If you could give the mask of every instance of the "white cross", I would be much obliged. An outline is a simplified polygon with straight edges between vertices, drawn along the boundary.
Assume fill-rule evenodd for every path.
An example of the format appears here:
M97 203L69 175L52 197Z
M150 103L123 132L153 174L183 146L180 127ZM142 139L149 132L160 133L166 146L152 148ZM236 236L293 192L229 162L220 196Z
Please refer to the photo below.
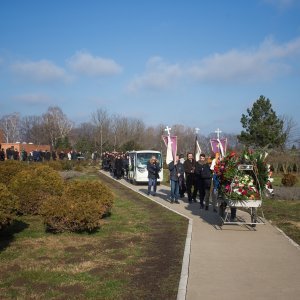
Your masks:
M195 128L195 130L196 136L200 130L199 128Z
M170 134L171 128L170 128L167 126L166 125L165 131L167 131L169 136L170 136Z
M221 131L222 132L219 128L214 132L217 133L217 137L219 140L220 136Z

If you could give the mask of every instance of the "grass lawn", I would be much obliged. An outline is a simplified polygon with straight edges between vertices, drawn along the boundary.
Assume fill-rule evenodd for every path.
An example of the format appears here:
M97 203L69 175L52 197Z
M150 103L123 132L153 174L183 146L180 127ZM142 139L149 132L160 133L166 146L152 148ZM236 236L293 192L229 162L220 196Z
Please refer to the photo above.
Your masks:
M92 234L85 233L79 234L70 233L58 234L45 233L42 221L39 216L23 216L18 218L13 225L0 233L0 299L176 299L187 229L188 221L122 186L108 178L98 176L95 170L81 177L82 180L102 180L113 189L115 196L115 203L111 215L103 220L103 224L100 230Z
M265 199L263 202L263 209L265 217L272 222L272 224L277 226L281 229L291 238L297 243L300 244L300 201L298 200L293 201L285 200L279 200Z

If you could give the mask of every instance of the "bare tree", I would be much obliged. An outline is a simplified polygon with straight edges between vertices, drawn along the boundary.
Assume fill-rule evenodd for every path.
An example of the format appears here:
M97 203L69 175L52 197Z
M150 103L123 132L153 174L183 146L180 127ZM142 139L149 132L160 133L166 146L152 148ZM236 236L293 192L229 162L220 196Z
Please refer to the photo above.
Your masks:
M47 135L49 141L54 148L57 142L59 138L60 139L66 138L73 126L73 122L69 120L59 107L55 106L56 107L49 107L46 113L42 116L45 130L45 132Z
M4 139L6 143L13 143L19 141L20 135L20 117L19 113L15 113L17 112L11 114L3 116L0 120L0 129L2 130Z
M284 132L287 138L286 139L286 147L290 148L292 145L297 144L299 143L300 139L300 132L299 128L293 118L289 116L284 115L279 118L283 121L284 125Z
M45 130L42 117L40 116L26 116L21 119L21 124L20 129L22 140L27 142L31 142L35 144L46 144L49 142L48 141L45 134Z
M94 135L95 141L95 145L96 149L98 144L100 147L100 152L102 156L103 150L103 146L108 143L109 140L110 120L108 113L106 109L100 108L102 109L98 109L95 113L92 113L92 122L95 126L95 137Z

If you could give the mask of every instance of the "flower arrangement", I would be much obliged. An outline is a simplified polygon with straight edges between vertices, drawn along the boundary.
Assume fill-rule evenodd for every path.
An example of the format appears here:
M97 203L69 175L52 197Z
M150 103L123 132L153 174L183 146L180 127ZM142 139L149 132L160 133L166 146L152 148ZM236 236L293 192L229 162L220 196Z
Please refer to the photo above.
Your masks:
M256 151L256 152L245 149L239 156L237 153L233 152L226 156L217 163L214 170L217 175L219 183L219 194L225 198L235 200L257 200L261 198L260 191L264 188L268 178L268 169L265 161L267 154ZM247 165L252 167L248 169L242 169L238 167L241 165Z

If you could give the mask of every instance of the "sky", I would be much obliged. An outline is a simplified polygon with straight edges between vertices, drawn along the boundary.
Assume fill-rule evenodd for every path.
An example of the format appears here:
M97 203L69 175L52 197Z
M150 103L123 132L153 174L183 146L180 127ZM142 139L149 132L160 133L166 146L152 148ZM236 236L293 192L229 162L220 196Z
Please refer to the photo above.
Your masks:
M109 114L141 119L148 126L180 124L200 128L200 134L209 134L219 128L225 133L239 133L242 129L240 119L261 95L269 98L277 115L291 118L300 126L300 0L153 0L149 1L135 0L42 0L0 0L0 117L16 112L22 116L41 115L46 112L49 106L58 106L68 118L78 124L91 121L91 115L99 109L106 109Z

